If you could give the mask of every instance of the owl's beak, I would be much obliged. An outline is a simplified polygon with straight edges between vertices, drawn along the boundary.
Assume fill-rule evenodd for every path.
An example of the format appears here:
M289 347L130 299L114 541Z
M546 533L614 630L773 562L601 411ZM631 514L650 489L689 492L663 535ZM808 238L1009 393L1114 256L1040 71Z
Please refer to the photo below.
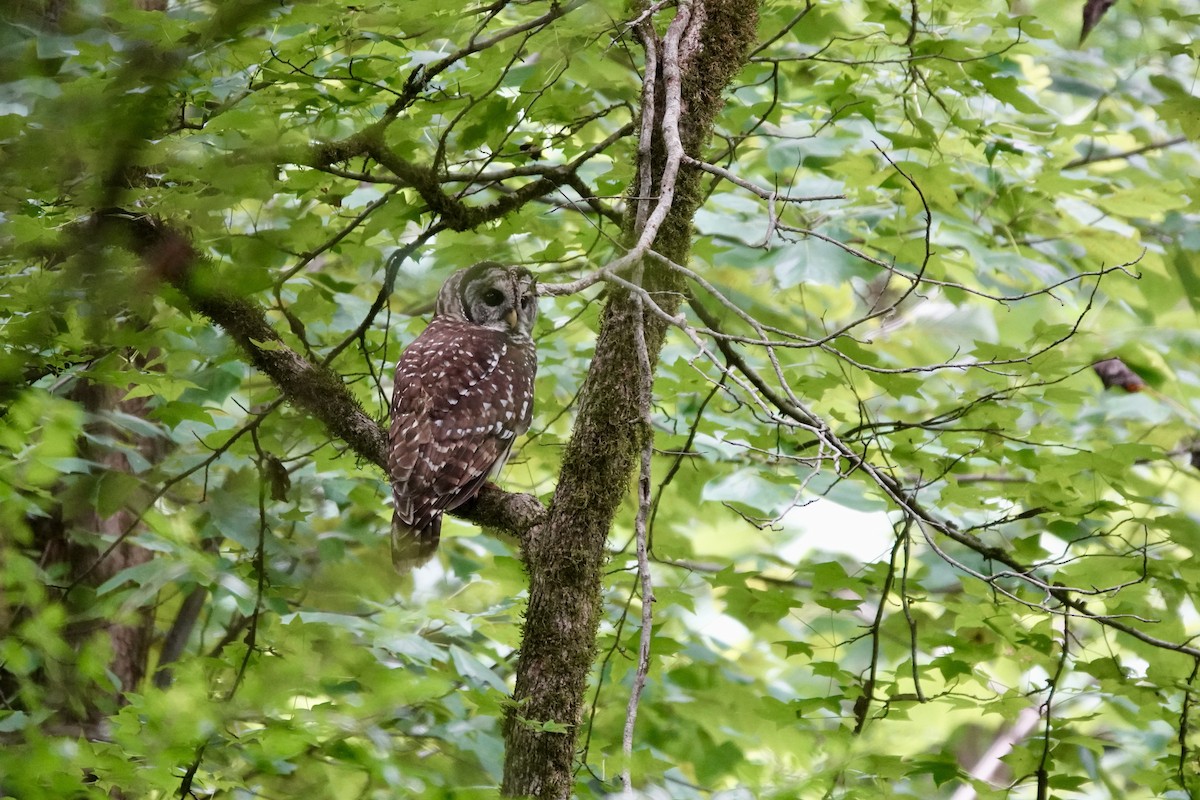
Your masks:
M504 317L505 320L511 330L516 330L518 326L518 317L516 308L513 308L508 310Z

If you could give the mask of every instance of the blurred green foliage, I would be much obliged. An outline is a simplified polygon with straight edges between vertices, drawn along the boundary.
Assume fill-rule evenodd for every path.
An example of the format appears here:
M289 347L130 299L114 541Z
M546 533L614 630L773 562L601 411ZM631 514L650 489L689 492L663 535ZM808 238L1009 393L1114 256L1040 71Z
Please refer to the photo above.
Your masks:
M794 336L785 348L735 344L749 366L791 391L869 462L902 481L920 505L1030 566L1037 581L1071 587L1090 610L1147 633L1162 646L1071 615L1046 591L1012 576L978 551L906 522L873 480L827 453L730 380L678 330L670 335L655 382L654 655L637 725L632 774L646 797L1033 798L1039 768L1057 798L1184 798L1196 793L1196 637L1200 503L1193 452L1200 406L1200 257L1196 75L1200 17L1158 0L1115 5L1078 49L1080 3L765 2L759 48L733 87L708 160L778 195L836 197L797 203L766 199L715 175L697 219L692 268L743 313ZM0 631L0 793L14 797L165 797L460 798L494 796L504 762L502 729L523 613L524 573L510 544L451 519L436 565L402 581L387 562L388 485L253 371L235 345L118 243L79 235L94 210L116 206L178 224L207 258L213 286L260 302L289 347L337 370L371 414L384 419L392 363L422 326L437 286L453 269L487 257L527 264L549 284L609 261L636 156L635 122L642 56L622 3L593 1L540 25L549 3L458 5L419 0L296 3L174 2L161 14L113 0L78 0L51 26L26 2L0 28L0 390ZM536 423L514 452L501 484L549 499L598 322L602 289L541 301ZM617 523L577 789L582 798L614 791L639 634L631 500ZM196 588L205 602L168 688L137 686L87 736L62 726L70 706L113 693L110 642L99 636L71 654L69 625L152 613L155 650ZM97 585L85 611L59 602L65 567L38 550L39 523L84 512L136 515L130 535L154 557ZM568 163L578 179L469 230L436 230L428 190L480 209ZM393 158L423 170L425 184L366 157L326 157L393 113L382 142ZM1149 384L1143 393L1105 392L1088 365L1118 355ZM90 409L72 392L85 382L146 403L145 414ZM731 335L757 336L703 286L695 294ZM1038 721L1013 737L994 773L973 771L983 754L1031 713ZM288 486L268 486L270 458L287 468ZM76 526L69 536L96 546L97 532ZM165 443L157 459L136 443Z

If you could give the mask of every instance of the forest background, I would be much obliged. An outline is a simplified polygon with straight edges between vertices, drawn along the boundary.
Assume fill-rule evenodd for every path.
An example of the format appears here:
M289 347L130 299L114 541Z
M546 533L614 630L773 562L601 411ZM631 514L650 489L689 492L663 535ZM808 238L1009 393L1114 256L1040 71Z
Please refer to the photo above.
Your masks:
M1198 688L1200 305L1200 11L1187 3L680 0L660 3L379 1L20 0L6 4L0 35L0 587L0 794L15 797L426 798L643 796L657 798L1187 798L1200 792ZM390 494L381 464L391 366L426 322L438 286L453 270L486 258L528 266L542 281L535 419L498 483L447 523L435 563L398 577L386 557Z

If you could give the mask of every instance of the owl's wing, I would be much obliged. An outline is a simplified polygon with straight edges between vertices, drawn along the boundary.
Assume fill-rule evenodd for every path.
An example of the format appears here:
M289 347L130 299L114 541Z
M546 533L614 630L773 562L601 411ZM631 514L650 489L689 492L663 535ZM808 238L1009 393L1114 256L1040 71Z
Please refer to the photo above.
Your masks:
M425 558L436 548L441 511L457 508L471 498L506 459L516 436L527 429L531 415L533 370L537 369L531 347L516 346L505 334L453 319L436 318L408 348L397 363L390 435L389 469L395 500L394 551L406 533L416 539Z

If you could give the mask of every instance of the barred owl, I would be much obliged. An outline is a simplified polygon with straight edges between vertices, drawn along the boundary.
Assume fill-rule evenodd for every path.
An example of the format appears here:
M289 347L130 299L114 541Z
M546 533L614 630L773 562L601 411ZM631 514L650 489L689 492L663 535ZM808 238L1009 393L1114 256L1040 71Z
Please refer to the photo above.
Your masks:
M400 572L429 560L439 543L442 511L453 510L473 497L489 477L496 475L505 464L515 438L526 431L531 423L536 357L531 331L537 314L535 278L526 270L489 261L455 272L440 289L431 323L405 350L396 366L389 436L389 476L393 491L392 558Z

